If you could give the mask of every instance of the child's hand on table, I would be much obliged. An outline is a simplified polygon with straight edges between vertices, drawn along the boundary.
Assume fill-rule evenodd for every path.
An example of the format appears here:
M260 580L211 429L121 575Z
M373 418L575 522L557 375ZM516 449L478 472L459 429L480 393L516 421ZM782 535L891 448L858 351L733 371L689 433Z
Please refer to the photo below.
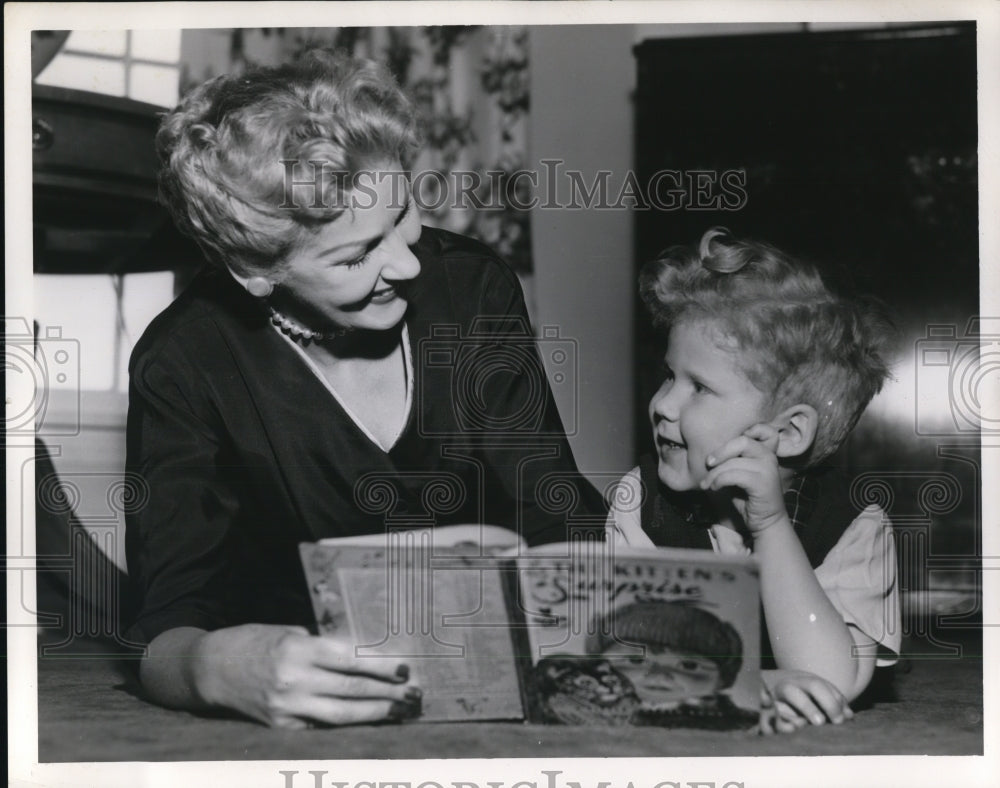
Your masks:
M728 442L707 458L708 473L701 482L702 489L716 491L728 487L738 487L746 493L746 499L736 498L734 503L751 533L756 535L775 523L787 518L782 485L778 470L776 451L779 437L777 429L772 425L761 423L749 428L740 436Z
M793 732L807 725L839 724L852 718L854 714L844 696L833 684L814 674L804 671L779 669L762 671L763 678L760 731L764 735Z

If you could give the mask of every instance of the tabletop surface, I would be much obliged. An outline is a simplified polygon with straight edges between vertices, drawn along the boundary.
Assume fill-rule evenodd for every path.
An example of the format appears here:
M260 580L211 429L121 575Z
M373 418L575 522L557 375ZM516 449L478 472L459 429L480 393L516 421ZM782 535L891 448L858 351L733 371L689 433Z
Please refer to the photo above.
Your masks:
M983 750L982 703L982 652L968 649L962 658L907 659L896 673L893 695L857 712L854 720L844 725L809 728L790 735L765 737L747 731L723 732L683 729L547 726L509 722L370 725L296 731L274 730L242 719L206 717L158 707L143 700L130 668L120 660L93 658L44 658L39 660L39 762L237 760L281 760L579 757L906 754L980 755Z

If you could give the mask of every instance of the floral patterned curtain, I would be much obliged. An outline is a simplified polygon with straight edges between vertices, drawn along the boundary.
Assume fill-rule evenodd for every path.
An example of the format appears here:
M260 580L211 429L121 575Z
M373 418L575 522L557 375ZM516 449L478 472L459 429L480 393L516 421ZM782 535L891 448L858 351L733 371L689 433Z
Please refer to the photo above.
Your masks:
M475 204L457 205L450 199L424 214L424 222L478 238L502 255L523 278L531 276L532 268L529 211L512 208L510 197L528 199L517 192L522 183L510 176L526 166L527 129L529 102L528 30L524 27L381 27L202 30L185 31L183 90L223 71L237 71L250 65L271 65L292 60L307 49L318 46L338 48L385 62L414 100L422 119L424 148L412 171L435 171L449 177L460 170L478 174L474 194L488 210L478 209Z

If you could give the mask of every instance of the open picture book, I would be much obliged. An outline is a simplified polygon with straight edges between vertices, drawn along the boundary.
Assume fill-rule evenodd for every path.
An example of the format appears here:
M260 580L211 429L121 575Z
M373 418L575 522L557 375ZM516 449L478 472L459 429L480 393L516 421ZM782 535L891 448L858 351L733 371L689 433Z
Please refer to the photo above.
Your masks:
M424 692L422 721L523 720L534 723L662 726L732 729L754 726L759 714L760 597L756 565L752 558L723 557L701 550L625 550L604 542L582 541L527 548L514 532L493 526L473 525L392 531L386 534L300 544L300 552L320 635L352 639L360 656L406 661Z

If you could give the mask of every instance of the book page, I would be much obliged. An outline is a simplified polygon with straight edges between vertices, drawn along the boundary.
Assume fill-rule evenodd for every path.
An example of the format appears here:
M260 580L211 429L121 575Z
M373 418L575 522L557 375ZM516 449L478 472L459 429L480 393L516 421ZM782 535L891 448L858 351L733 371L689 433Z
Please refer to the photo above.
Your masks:
M524 715L497 561L474 556L437 555L426 549L385 550L376 548L301 545L303 561L321 633L349 637L355 642L358 656L404 658L424 693L422 721L477 719L519 719Z
M524 619L532 667L528 678L533 718L547 722L661 725L672 727L749 727L759 712L759 591L756 566L750 561L727 562L703 551L672 551L669 557L655 553L612 555L597 551L590 555L578 553L522 556L518 561L517 609Z

